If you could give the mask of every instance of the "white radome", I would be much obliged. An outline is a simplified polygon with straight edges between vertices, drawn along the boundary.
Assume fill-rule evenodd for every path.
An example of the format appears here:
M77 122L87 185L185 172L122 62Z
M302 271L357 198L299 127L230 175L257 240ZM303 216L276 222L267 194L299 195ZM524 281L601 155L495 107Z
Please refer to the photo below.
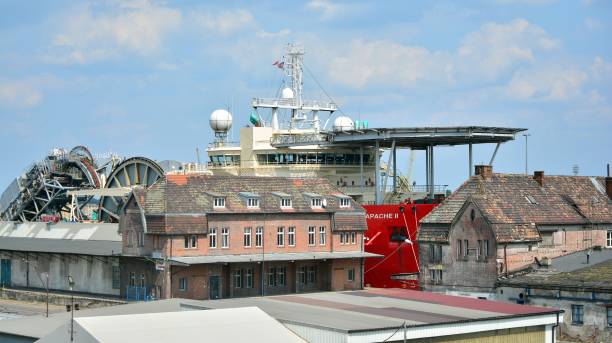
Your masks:
M340 116L334 120L333 129L335 132L352 130L355 128L353 120L350 117L346 116Z
M287 87L282 90L281 95L283 99L292 99L294 98L294 94L292 89Z
M222 109L218 109L213 111L210 117L209 123L213 131L218 132L225 132L229 131L232 125L232 117L231 113L226 110Z

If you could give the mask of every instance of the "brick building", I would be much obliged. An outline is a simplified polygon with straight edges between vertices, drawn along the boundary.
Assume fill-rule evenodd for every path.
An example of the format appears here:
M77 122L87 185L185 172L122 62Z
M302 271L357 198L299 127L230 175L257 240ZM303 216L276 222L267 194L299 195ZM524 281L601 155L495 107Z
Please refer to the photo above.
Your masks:
M424 289L430 290L490 297L498 277L529 267L534 262L596 247L612 247L612 178L577 176L544 176L544 172L536 172L532 175L494 174L490 166L476 166L476 174L463 184L441 204L422 220L418 238L420 245L421 284Z
M124 206L119 226L123 237L122 295L131 291L164 298L177 297L199 299L207 299L331 290L358 289L362 287L363 258L371 254L364 253L362 235L366 229L365 212L360 205L334 188L327 180L314 178L305 179L270 177L247 177L195 175L168 175L146 191L136 190Z

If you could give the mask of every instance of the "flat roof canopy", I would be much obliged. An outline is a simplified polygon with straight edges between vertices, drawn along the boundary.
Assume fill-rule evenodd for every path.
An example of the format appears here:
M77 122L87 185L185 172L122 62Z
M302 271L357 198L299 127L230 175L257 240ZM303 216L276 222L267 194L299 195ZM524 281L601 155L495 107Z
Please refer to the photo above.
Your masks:
M429 146L478 144L489 143L501 143L515 139L515 134L528 130L523 128L513 128L469 126L455 127L416 127L394 128L374 128L336 132L324 132L312 135L281 135L273 137L271 144L277 147L319 144L324 145L350 145L375 146L377 141L381 148L390 148L395 140L395 147L407 147L413 149L425 149Z

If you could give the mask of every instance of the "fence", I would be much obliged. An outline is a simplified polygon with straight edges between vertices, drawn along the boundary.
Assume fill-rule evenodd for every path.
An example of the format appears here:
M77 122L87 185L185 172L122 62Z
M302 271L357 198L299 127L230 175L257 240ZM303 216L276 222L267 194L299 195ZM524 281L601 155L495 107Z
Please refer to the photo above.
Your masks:
M151 296L147 291L147 287L133 286L126 286L126 300L129 301L146 301L153 300Z

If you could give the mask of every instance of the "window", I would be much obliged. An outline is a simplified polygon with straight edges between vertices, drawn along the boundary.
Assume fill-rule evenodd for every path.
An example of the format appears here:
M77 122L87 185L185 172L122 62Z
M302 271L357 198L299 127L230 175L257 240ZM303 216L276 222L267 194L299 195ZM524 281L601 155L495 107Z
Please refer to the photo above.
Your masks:
M300 284L305 284L306 282L306 267L302 267L298 269L298 279Z
M351 232L350 235L351 240L351 244L356 244L356 234L355 232Z
M436 271L435 269L431 269L429 270L430 274L430 281L433 283L435 283L436 279Z
M278 280L278 285L281 286L286 286L286 267L279 267L277 272Z
M476 255L476 259L479 260L481 256L482 242L481 240L477 240L477 246Z
M217 229L215 228L211 228L209 232L209 247L212 248L216 248L217 246Z
M278 227L277 230L277 246L281 247L284 246L284 227Z
M583 323L584 310L584 306L582 305L571 305L572 315L572 324L577 325L582 325Z
M468 240L464 240L464 245L463 256L466 257L467 257L469 253L468 249L469 251L469 242Z
M229 246L229 228L222 228L222 248L228 248Z
M439 270L438 271L438 282L441 283L442 283L442 275L443 271L441 269Z
M612 230L608 231L607 232L607 236L606 247L611 248L612 248Z
M289 227L288 230L288 235L287 233L288 239L288 245L291 246L295 246L295 227Z
M290 198L281 198L281 208L291 208L292 206L292 199Z
M225 198L223 197L214 197L214 201L213 208L224 208L225 206Z
M142 273L140 275L140 287L145 287L145 275L146 274Z
M128 247L132 247L134 243L133 241L134 239L133 235L133 231L132 230L128 230L126 234L127 236L127 245Z
M144 231L138 231L138 246L140 247L144 247L144 243L145 237Z
M311 201L311 207L314 208L322 208L322 198L312 198Z
M245 284L246 288L253 288L254 285L253 280L253 275L254 273L252 268L247 268L245 274L246 278L245 276L246 281Z
M485 257L490 256L489 253L490 253L489 244L489 240L484 240L483 249L484 249L483 254Z
M345 233L341 232L343 233L340 233L340 244L345 244L346 242Z
M321 226L320 228L319 226L319 244L321 245L325 245L326 243L326 230L325 226Z
M130 272L129 285L131 286L135 286L136 275L135 272Z
M115 289L119 289L120 287L120 267L118 266L112 266L112 288Z
M606 308L607 314L607 325L608 327L612 327L612 307L608 307Z
M533 205L537 205L538 204L536 200L530 195L526 195L525 197L528 202Z
M255 239L255 243L256 247L262 247L263 231L263 227L258 227L256 228Z
M308 228L308 243L310 246L314 246L315 244L315 227L312 226Z
M355 281L355 269L353 268L347 270L347 281L351 282Z
M244 232L243 243L244 247L251 247L251 234L252 228L250 227L246 227L248 228L244 228Z
M346 208L350 207L350 199L348 198L340 198L339 200L339 204L340 208Z
M315 283L316 281L316 266L310 266L308 269L308 283Z
M437 284L442 282L442 272L444 272L440 269L431 269L429 270L430 276L430 281Z
M457 259L460 259L462 255L462 240L457 240L457 244L456 248L457 254Z
M274 267L270 267L268 273L268 286L276 286L276 268Z
M233 276L233 284L234 288L242 288L242 270L240 269L238 269L234 271Z
M259 198L247 198L247 207L250 208L259 208Z
M430 244L429 247L429 258L431 262L435 262L435 246L434 244Z
M188 284L187 279L186 277L182 277L180 278L179 279L179 290L184 291L186 291L188 288Z

